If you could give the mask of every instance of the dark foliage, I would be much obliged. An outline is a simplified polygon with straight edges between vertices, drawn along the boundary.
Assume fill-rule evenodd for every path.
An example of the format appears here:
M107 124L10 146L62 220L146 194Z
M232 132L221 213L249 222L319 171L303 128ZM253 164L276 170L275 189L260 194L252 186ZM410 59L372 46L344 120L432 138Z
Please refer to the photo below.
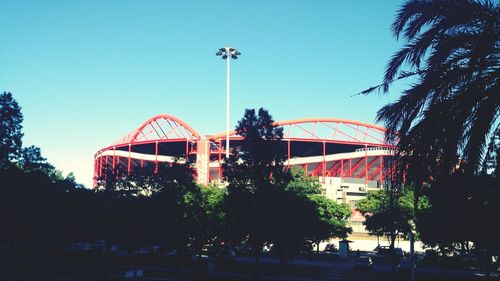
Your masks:
M443 250L450 251L456 248L456 245L462 245L469 242L474 242L475 250L490 254L500 252L500 244L497 239L498 233L492 226L495 222L500 211L500 191L495 184L496 178L486 174L472 176L462 173L458 173L445 177L425 191L430 201L430 208L424 208L417 214L418 218L417 228L423 242L429 245L438 246Z
M257 115L255 110L247 109L242 120L238 122L237 131L244 139L239 147L232 151L232 155L224 165L224 175L229 184L227 194L224 201L225 217L228 236L233 243L248 241L257 259L264 245L273 245L273 252L278 255L283 263L309 246L312 241L317 242L328 238L334 235L345 236L350 230L345 224L349 211L344 207L329 201L320 194L319 183L297 173L293 177L283 165L286 155L284 150L280 143L282 136L282 129L273 126L273 120L266 110L260 108Z
M3 92L0 96L0 168L4 167L10 164L11 161L18 157L22 146L22 126L23 116L21 112L21 109L16 101L10 92Z
M155 170L132 170L129 176L115 174L111 171L99 180L97 188L90 190L76 183L73 174L64 177L42 155L40 148L33 146L17 149L16 155L13 151L0 171L0 219L2 226L0 233L0 244L12 249L16 248L44 250L55 249L63 250L76 243L87 242L99 245L100 251L109 250L113 244L129 252L145 247L158 246L165 252L174 250L181 257L190 257L194 254L200 254L204 247L211 244L216 247L248 240L255 254L259 254L263 246L273 244L273 251L284 261L300 252L311 241L317 242L335 235L344 237L350 229L344 224L349 214L349 207L331 202L320 194L319 183L303 174L295 174L293 183L291 173L283 167L285 155L279 142L282 137L282 129L272 126L273 120L266 110L260 109L257 116L254 110L247 110L237 129L245 139L224 166L229 188L201 187L195 184L190 163L182 164L174 163L161 165Z
M277 222L270 217L276 208L276 203L280 200L277 194L283 192L291 178L282 165L285 158L284 152L279 146L279 141L282 137L282 128L272 127L273 121L267 111L261 108L257 116L254 109L246 109L244 116L238 123L236 131L245 138L241 145L233 151L227 162L223 164L225 178L228 182L228 193L225 199L226 220L230 239L237 243L247 239L255 254L258 255L265 243L269 243L272 239L273 228Z

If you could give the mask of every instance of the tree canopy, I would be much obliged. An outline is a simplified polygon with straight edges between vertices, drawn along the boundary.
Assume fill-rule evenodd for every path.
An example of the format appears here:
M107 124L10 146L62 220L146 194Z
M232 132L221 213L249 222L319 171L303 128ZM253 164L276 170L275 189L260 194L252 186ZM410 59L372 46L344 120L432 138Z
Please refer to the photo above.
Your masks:
M287 202L279 199L280 195L284 195L284 189L291 178L284 168L283 163L285 156L283 150L278 147L279 141L282 137L282 129L273 126L273 120L267 111L261 108L258 113L253 109L246 109L243 117L238 123L236 131L245 138L240 146L233 150L231 156L223 166L224 176L228 183L228 191L225 201L228 227L231 239L235 241L242 241L247 239L256 255L260 252L265 243L269 243L272 239L273 233L273 228L280 219L270 220L276 212L278 203Z
M13 160L19 156L22 146L22 139L23 135L22 130L22 126L23 116L21 112L21 109L17 102L12 96L11 92L3 92L0 96L0 168L4 167L10 163Z
M350 230L346 225L346 221L350 214L349 208L345 205L340 205L328 199L321 194L320 184L317 179L308 176L303 170L298 168L286 169L283 164L286 157L284 146L280 141L282 137L282 129L273 125L274 121L267 111L261 108L257 112L252 109L247 109L242 119L238 123L237 132L245 138L238 147L232 151L232 155L224 165L224 175L228 182L227 193L224 203L226 220L231 239L235 242L248 241L257 257L264 245L273 244L273 250L284 262L298 253L313 242L317 243L333 236L345 237Z
M34 248L64 247L73 243L102 241L107 245L117 245L121 249L133 251L145 246L159 245L163 251L174 249L183 256L189 257L193 254L199 254L206 245L232 245L247 241L258 256L264 245L272 245L273 251L284 262L311 245L334 236L345 237L351 231L346 222L350 214L349 206L330 201L321 192L321 185L317 178L308 176L301 168L286 169L283 164L285 157L281 128L274 126L272 118L266 110L247 110L237 129L244 139L224 165L224 174L229 186L200 186L195 183L191 164L170 163L158 166L156 171L133 169L129 175L108 174L106 182L91 191L76 182L72 172L65 177L43 157L41 149L35 146L19 147L5 159L7 164L0 169L1 194L0 201L0 219L3 223L3 230L0 234L0 244L13 245L21 241ZM13 98L9 104L17 104Z
M388 237L390 242L390 246L394 248L394 242L398 235L406 235L412 228L411 222L414 218L416 210L414 210L414 200L412 190L407 187L398 190L382 189L373 191L369 191L367 197L362 199L357 203L356 207L365 217L365 225L367 230L374 235L380 236L384 235ZM429 205L427 198L421 196L417 206L418 210L428 209Z

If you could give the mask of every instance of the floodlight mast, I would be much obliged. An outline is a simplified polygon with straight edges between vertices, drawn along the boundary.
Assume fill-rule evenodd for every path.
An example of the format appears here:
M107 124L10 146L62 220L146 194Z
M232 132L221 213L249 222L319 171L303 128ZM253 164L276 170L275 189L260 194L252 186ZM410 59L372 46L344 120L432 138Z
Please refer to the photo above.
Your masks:
M226 82L226 159L229 158L229 134L230 130L229 126L230 112L230 59L237 59L239 55L242 55L239 51L234 48L230 47L225 47L219 49L216 53L217 56L221 56L222 59L226 60L226 75L227 73Z

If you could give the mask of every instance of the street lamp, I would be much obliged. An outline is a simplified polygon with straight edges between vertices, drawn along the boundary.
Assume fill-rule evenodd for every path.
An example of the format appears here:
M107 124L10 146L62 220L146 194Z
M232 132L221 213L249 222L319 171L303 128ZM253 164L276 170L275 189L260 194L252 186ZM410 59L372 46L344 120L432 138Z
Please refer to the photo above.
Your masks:
M220 48L216 54L217 56L221 56L222 59L226 60L227 71L226 88L226 144L226 160L229 156L229 119L230 89L230 59L237 59L239 55L242 55L239 51L234 48L230 47L223 47L225 48Z

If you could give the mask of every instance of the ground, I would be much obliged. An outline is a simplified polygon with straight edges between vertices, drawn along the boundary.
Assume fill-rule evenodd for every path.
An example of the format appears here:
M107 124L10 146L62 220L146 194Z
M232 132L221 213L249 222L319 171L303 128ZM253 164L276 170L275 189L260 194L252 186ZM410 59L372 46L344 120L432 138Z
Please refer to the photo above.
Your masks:
M337 255L331 254L309 254L296 259L284 266L279 264L278 259L268 256L264 256L256 263L254 257L240 257L228 259L224 263L214 264L214 259L207 259L187 265L177 266L171 263L150 259L137 259L126 262L122 261L99 258L50 257L4 256L0 262L0 280L5 281L53 281L128 280L158 281L165 280L187 280L228 281L238 280L299 281L339 281L343 280L356 281L368 280L373 281L397 281L409 280L408 273L393 272L388 260L381 258L375 259L373 270L358 270L354 268L356 255L347 260L339 259ZM416 280L445 280L449 281L484 280L480 275L481 270L456 270L448 269L446 275L439 266L418 268ZM138 269L142 272L141 277L133 278L125 278L125 274L134 275Z

